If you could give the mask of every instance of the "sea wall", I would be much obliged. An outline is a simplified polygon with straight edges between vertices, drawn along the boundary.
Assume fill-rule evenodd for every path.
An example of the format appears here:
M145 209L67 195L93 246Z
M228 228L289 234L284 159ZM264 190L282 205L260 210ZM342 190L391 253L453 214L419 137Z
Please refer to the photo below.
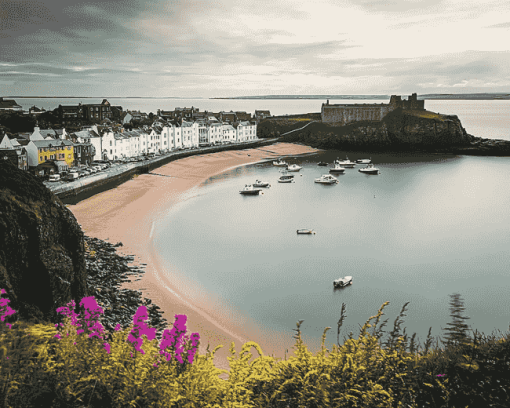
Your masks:
M239 144L233 144L173 152L166 155L157 157L140 162L127 163L112 167L106 171L74 181L61 184L45 183L47 187L65 203L70 204L74 204L98 193L115 187L127 181L136 175L140 174L147 173L172 161L195 155L205 154L233 150L241 150L274 144L277 139L264 139L256 141Z

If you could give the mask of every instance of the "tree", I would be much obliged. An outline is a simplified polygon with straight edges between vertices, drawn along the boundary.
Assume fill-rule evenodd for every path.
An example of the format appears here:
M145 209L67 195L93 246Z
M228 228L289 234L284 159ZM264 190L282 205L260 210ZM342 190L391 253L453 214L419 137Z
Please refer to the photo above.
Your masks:
M464 316L464 302L459 293L450 294L450 314L452 321L447 324L448 328L443 328L444 333L445 331L446 344L453 344L466 343L468 338L467 331L468 333L469 328L465 322L470 317Z

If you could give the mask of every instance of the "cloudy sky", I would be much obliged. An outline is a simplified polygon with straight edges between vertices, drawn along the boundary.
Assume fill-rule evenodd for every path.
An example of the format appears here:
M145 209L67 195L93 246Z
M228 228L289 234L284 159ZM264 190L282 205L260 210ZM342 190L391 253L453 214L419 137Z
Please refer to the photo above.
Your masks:
M354 94L510 92L510 2L505 0L189 0L0 0L0 95L83 96L109 96L210 97L279 94Z

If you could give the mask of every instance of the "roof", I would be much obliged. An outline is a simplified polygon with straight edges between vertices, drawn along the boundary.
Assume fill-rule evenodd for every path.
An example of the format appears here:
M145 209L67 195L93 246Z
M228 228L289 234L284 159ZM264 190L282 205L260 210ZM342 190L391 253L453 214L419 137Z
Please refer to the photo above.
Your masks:
M54 161L54 162L57 166L59 168L64 168L69 167L67 163L64 161Z
M7 135L4 135L4 137L0 143L0 149L13 149L12 143Z
M83 130L75 132L74 131L74 135L81 138L92 138L99 137L99 135L93 130Z
M56 132L52 129L40 129L39 132L44 138L47 138L49 136L53 138L53 137L57 136Z
M0 98L0 109L6 109L17 108L21 108L21 106L17 104L14 100L6 100L1 97Z
M68 140L33 140L32 143L34 143L36 147L48 147L63 146L61 145L68 146L73 146L73 143Z

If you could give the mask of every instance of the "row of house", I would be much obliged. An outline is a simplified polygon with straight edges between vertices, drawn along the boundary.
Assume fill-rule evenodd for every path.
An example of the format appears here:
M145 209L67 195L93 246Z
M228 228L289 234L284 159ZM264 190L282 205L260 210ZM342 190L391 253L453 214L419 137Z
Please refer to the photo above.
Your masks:
M215 119L190 122L184 120L173 122L158 118L149 126L131 130L127 130L121 127L114 128L108 124L83 127L81 131L68 133L65 129L41 129L36 125L32 133L20 133L17 138L10 139L6 134L2 139L0 146L0 157L6 157L22 170L30 170L39 175L43 175L53 168L59 173L68 171L70 167L87 166L98 160L122 160L149 154L166 153L175 150L195 148L205 145L246 142L256 140L257 125L253 122L243 121L232 124L222 123Z
M174 123L158 118L153 123L151 127L147 126L138 129L128 130L122 128L116 131L110 128L100 130L97 125L86 128L74 134L80 143L89 142L96 150L95 160L117 160L125 158L136 157L144 154L165 153L180 149L197 148L204 145L247 142L257 140L257 125L248 121L226 124L216 121L201 121L189 122L184 120Z

